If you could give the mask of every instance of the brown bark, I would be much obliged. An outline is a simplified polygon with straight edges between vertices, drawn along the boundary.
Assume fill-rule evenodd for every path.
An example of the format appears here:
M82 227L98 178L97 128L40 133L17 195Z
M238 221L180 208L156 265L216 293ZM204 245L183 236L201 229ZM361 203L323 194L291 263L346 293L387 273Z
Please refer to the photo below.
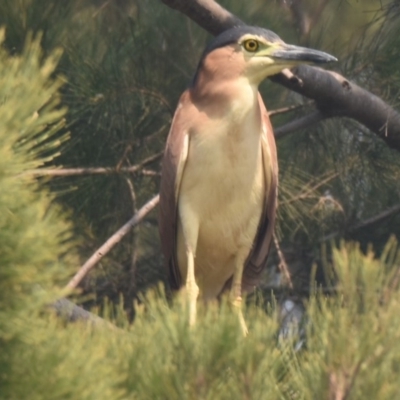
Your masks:
M283 75L278 75L272 78L273 81L281 84L289 89L314 100L318 109L325 118L334 117L348 117L358 121L380 137L391 147L400 151L400 114L378 97L338 74L334 72L325 70L319 68L302 65L294 69L293 72L299 80L293 79L288 79Z
M215 36L224 31L235 26L247 25L245 23L213 0L160 0L165 4L171 8L183 13L207 31Z
M349 81L338 73L314 67L304 65L294 69L295 76L291 78L282 74L275 76L272 80L304 96L314 100L317 108L321 114L321 119L332 117L346 117L354 119L365 126L380 137L391 147L400 152L400 114L380 98ZM243 25L244 22L212 0L161 0L164 4L183 13L209 32L216 35L231 27Z

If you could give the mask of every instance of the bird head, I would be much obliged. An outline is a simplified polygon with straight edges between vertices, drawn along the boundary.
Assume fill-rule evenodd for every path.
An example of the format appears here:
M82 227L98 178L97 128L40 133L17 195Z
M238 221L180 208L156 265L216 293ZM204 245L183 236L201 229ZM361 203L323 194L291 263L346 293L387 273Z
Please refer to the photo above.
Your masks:
M206 48L199 64L198 71L205 67L212 73L230 75L247 78L251 84L258 84L265 78L276 74L287 68L291 68L300 64L320 64L332 62L338 59L324 52L308 48L287 44L277 35L273 32L263 28L247 26L240 26L225 31L215 38Z

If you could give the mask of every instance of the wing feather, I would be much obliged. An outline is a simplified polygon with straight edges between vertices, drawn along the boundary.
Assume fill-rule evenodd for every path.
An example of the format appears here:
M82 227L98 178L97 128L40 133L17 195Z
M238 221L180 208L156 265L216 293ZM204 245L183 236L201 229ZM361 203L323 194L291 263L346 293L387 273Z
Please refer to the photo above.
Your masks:
M253 290L255 286L259 283L263 269L265 268L274 230L277 204L278 176L278 167L276 145L272 126L266 108L259 93L259 102L263 126L262 147L262 156L266 189L263 210L251 253L247 259L243 275L242 286L243 290L248 292Z
M182 117L182 110L187 102L189 96L188 92L184 92L180 99L178 106L173 119L167 141L162 163L160 191L159 225L161 244L164 256L164 260L167 270L167 274L171 289L176 290L180 288L182 284L182 278L178 267L176 250L177 245L178 214L177 209L180 186L187 157L189 148L189 135Z

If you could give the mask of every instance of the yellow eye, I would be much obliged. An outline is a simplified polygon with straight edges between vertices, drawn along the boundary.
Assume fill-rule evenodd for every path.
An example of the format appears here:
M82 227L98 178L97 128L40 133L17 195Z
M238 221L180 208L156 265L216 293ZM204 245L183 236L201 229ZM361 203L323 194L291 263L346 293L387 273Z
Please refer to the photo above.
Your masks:
M255 52L257 51L259 47L259 43L256 40L252 39L248 39L250 40L246 40L243 44L244 48L249 52Z

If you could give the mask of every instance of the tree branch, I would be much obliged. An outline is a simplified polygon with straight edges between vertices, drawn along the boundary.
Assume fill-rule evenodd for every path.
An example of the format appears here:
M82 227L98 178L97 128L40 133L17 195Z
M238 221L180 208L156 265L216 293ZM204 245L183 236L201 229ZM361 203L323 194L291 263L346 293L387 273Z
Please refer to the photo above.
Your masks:
M224 31L235 26L247 25L245 23L213 0L160 0L165 4L171 8L183 13L207 31L215 36Z
M86 310L67 299L61 298L50 305L49 307L55 310L58 316L64 318L66 321L71 322L81 321L88 322L96 326L100 325L109 326L115 328L115 326L110 323L102 318Z
M62 177L82 175L103 175L123 173L134 173L140 171L144 166L149 164L162 158L163 152L159 152L147 158L138 164L128 167L100 167L78 168L62 168L64 169L48 168L50 169L42 168L26 171L21 175L47 176L58 177ZM147 170L143 170L143 174L151 176L154 175L154 171Z
M283 75L277 75L272 78L273 81L281 84L289 89L314 100L317 106L324 118L333 117L348 117L356 120L365 126L380 137L391 147L400 151L400 114L378 97L349 81L339 74L332 71L328 71L315 67L302 65L293 69L294 74L300 79L299 83L292 79L288 79Z
M289 270L286 260L282 251L280 247L279 242L274 232L273 235L273 241L280 261L279 264L279 269L281 273L284 276L287 283L290 289L293 289L293 284Z
M283 114L297 110L306 107L304 106L308 106L313 102L309 101L311 102L300 104L298 104L281 108L268 111L268 115L271 117L277 115Z
M292 121L275 129L274 130L274 134L276 139L280 139L295 131L306 128L312 125L321 121L325 118L321 112L317 110L305 116Z
M293 70L298 79L289 79L283 74L275 75L272 80L304 96L314 100L318 109L325 118L338 116L352 118L364 125L380 137L391 147L400 152L400 114L378 97L356 85L337 73L310 66L302 65ZM162 2L170 7L183 13L193 20L206 30L215 35L231 27L243 25L244 23L213 0L162 0Z
M66 286L67 289L75 289L81 281L94 266L117 244L121 241L124 236L135 226L142 221L145 216L159 203L159 195L157 194L143 206L139 210L135 215L116 232L92 255L69 282Z
M400 212L400 205L396 205L386 210L356 224L347 228L347 232L351 233L363 228L365 228L372 225ZM339 235L343 231L336 231L325 236L321 239L321 243L326 241L334 238Z
M396 205L396 206L390 208L359 223L351 227L349 230L351 232L361 229L387 218L400 212L400 205Z

